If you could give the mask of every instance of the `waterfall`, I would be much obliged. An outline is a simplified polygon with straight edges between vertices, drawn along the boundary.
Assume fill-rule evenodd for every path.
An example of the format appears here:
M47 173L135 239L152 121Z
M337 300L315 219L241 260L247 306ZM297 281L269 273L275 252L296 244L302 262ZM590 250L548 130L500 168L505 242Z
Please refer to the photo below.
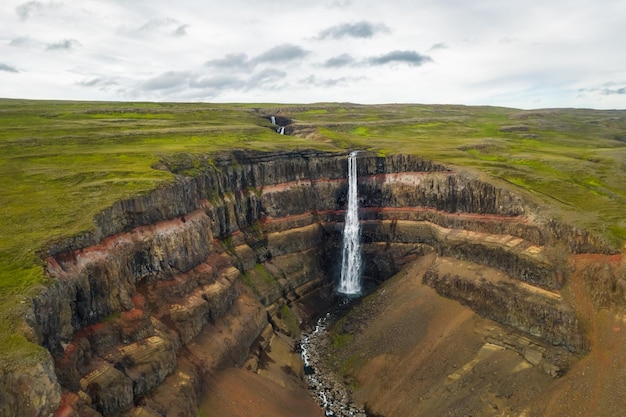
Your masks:
M280 126L276 131L278 131L276 132L282 135L284 135L284 131L285 127L284 126Z
M341 276L338 292L349 295L359 294L361 290L360 276L361 264L360 233L360 227L358 215L357 174L357 160L356 162L357 151L350 153L348 161L348 180L349 184L348 197L348 208L346 214L343 237L343 250Z
M271 116L271 121L272 125L276 125L276 120L275 116Z

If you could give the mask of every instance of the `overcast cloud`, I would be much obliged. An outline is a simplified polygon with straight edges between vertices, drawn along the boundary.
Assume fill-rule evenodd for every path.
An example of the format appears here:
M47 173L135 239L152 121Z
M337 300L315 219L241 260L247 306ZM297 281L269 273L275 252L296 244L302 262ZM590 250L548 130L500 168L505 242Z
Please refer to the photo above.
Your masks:
M322 39L332 38L333 39L339 39L347 37L362 38L370 38L379 33L389 33L390 31L388 27L382 23L376 24L365 21L353 23L342 23L328 28L321 31L317 38Z
M10 72L14 73L18 73L19 71L13 67L9 65L2 63L0 63L0 71Z
M248 102L294 102L341 101L364 103L410 102L501 105L521 108L560 107L626 108L626 29L626 3L622 0L512 0L507 2L444 0L389 0L384 2L369 0L275 0L267 3L242 0L196 2L192 0L165 1L87 0L3 0L0 10L0 97L47 99Z

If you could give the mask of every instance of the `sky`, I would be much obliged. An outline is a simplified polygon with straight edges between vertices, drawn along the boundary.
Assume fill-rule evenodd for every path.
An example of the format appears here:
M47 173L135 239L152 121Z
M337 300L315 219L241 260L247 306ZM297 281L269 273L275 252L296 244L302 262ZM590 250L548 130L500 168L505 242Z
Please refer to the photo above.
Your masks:
M284 103L347 102L367 104L402 103L492 105L527 109L553 107L626 108L626 1L622 0L249 0L33 0L2 0L0 7L0 98L142 101Z

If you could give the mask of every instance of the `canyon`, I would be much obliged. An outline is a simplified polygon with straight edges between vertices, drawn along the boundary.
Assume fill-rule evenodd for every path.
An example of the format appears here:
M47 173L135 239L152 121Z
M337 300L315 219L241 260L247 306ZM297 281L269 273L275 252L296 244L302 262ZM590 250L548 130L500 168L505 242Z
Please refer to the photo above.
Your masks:
M205 406L229 415L245 415L253 408L261 415L324 415L304 390L302 364L294 350L300 331L338 302L335 290L340 272L343 224L347 205L347 153L312 151L232 151L204 160L194 176L183 175L188 166L166 165L177 179L147 194L119 202L97 215L93 231L55 242L42 257L51 283L32 298L32 307L24 320L24 332L31 341L50 352L40 361L16 367L0 376L0 414L27 416L196 416ZM353 384L356 398L368 406L372 416L404 416L409 409L427 415L453 415L469 397L457 396L458 404L434 404L450 394L449 388L494 355L531 370L546 391L531 398L491 401L501 407L491 415L547 415L580 406L577 399L559 408L552 402L564 403L565 388L580 387L589 415L609 415L625 402L595 383L613 387L623 380L620 352L626 352L622 333L626 273L621 253L593 234L549 217L534 200L483 174L403 154L383 156L361 151L357 160L364 286L369 295L356 307L352 321L338 322L337 335L348 335L365 360L337 351L348 385ZM400 380L421 374L416 365L431 366L441 365L421 382L400 384L403 399L392 401L396 387L380 375ZM474 384L471 399L489 395L491 388ZM457 345L430 340L441 334L458 336ZM492 369L487 377L491 386L503 383ZM394 326L377 323L375 314L394 320ZM386 344L399 351L392 355L379 347ZM365 346L379 336L376 348ZM434 363L427 361L447 349ZM257 405L270 398L273 405ZM448 358L459 358L452 368ZM216 396L229 399L219 405Z

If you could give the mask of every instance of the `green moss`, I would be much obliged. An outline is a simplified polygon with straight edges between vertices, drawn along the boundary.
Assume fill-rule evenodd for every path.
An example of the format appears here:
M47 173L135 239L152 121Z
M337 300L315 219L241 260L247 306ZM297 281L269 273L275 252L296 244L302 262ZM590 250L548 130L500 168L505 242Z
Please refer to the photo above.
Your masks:
M281 307L280 312L279 310L281 320L283 321L289 330L290 334L295 337L299 337L301 331L296 316L292 312L290 308L286 304Z
M273 284L277 284L275 277L269 273L265 267L265 266L259 263L256 263L254 267L254 271L263 279L265 283Z
M316 109L306 110L304 113L303 111L303 115L324 115L329 113L328 109L321 108L320 109Z
M102 322L107 323L111 323L117 321L121 316L121 312L116 312L118 313L114 313L107 316L102 319Z
M353 335L348 333L333 333L331 336L333 346L338 349L342 349L346 347L351 340L353 339Z
M363 366L367 362L364 356L359 353L355 352L342 362L338 372L344 380L349 376L353 374ZM351 379L351 389L356 389L358 388L356 379Z
M49 356L49 352L45 348L27 341L24 336L18 333L9 333L7 337L0 342L0 373L8 372L18 366L22 366L27 367L42 362Z
M626 227L621 227L617 225L613 225L609 227L609 229L610 233L614 236L624 241L626 241Z
M261 296L269 291L275 291L277 287L279 290L280 288L279 284L274 276L270 274L262 264L256 264L252 270L246 271L243 275L244 282L251 288L252 288L256 295Z
M249 272L245 272L242 274L242 278L244 282L248 287L252 289L252 290L256 296L261 296L261 293L255 284L253 277Z
M357 127L350 133L361 136L367 136L369 131L367 127L361 126Z

